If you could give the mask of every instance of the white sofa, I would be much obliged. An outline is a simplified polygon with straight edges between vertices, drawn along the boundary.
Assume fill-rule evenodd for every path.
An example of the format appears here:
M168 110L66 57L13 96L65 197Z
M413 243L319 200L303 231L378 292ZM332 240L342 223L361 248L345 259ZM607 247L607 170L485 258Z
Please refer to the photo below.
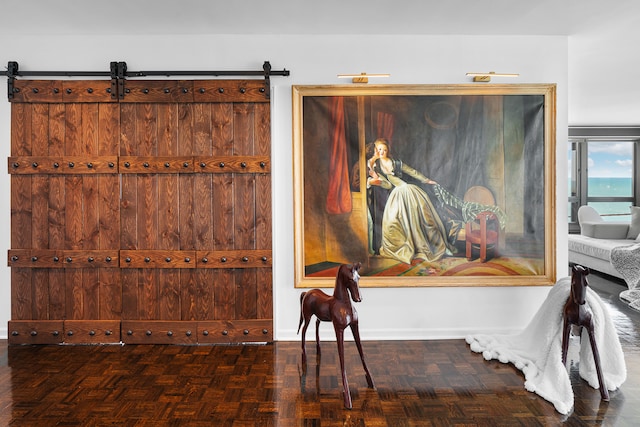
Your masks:
M640 207L631 207L632 219L630 223L604 221L598 213L591 206L580 206L578 213L578 219L581 230L581 234L570 234L568 242L570 264L579 264L604 273L621 278L624 278L620 272L615 269L611 263L611 250L616 247L627 246L640 242Z

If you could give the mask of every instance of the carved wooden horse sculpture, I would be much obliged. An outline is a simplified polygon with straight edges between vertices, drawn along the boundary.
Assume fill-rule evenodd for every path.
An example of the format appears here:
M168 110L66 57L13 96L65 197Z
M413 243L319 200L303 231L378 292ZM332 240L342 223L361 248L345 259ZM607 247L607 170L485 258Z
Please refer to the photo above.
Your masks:
M319 289L313 289L300 295L301 311L298 332L303 323L302 334L302 363L306 369L306 354L305 335L312 316L316 315L316 342L317 354L320 355L319 326L321 321L332 321L336 335L342 378L344 401L344 406L349 409L353 408L344 362L344 331L348 325L351 328L355 341L366 375L367 384L371 388L375 387L364 358L359 333L357 312L351 302L349 296L355 302L360 302L361 298L358 286L360 263L356 263L352 265L341 265L337 274L333 296L328 295Z
M604 401L609 401L609 394L603 377L598 350L595 338L594 327L591 309L585 304L586 300L588 282L586 277L590 272L589 268L578 265L572 266L571 291L563 310L563 320L562 361L566 365L567 354L571 329L571 325L577 325L581 334L583 326L587 329L596 369L601 397Z

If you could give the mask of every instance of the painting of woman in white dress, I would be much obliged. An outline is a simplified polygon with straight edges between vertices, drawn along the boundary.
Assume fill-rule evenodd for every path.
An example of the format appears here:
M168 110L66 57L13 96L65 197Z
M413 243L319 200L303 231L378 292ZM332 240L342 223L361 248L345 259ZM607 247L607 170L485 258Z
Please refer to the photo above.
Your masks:
M362 286L442 286L449 283L470 286L516 283L509 276L517 277L517 284L548 284L555 274L553 254L555 250L554 168L555 144L553 114L555 103L554 85L510 86L491 93L464 86L460 89L435 86L392 87L297 86L293 87L294 173L294 234L296 286L304 287L330 283L340 263L362 262ZM491 233L491 239L477 240L481 229ZM490 218L492 223L489 230L479 218Z
M374 143L374 156L367 160L369 176L366 183L368 187L377 186L389 190L380 225L381 237L378 255L394 259L408 264L415 259L430 261L436 261L444 256L457 254L456 241L464 235L465 216L463 210L455 209L465 206L464 212L492 211L504 222L506 216L499 207L465 202L458 199L456 204L450 203L452 196L436 182L427 177L401 160L389 157L389 143L384 139L377 139ZM424 188L412 181L431 187ZM448 204L448 209L436 208Z

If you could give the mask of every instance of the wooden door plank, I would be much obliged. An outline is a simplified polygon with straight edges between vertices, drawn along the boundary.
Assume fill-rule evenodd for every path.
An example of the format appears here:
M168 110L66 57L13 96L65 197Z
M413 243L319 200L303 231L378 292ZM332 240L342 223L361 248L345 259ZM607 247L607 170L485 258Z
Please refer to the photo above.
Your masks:
M37 174L32 177L32 240L30 248L41 249L47 249L49 244L49 234L48 230L49 218L48 206L49 180L48 175ZM49 130L48 121L49 109L48 104L32 104L32 155L37 156L43 156L48 154L48 146ZM45 269L37 269L32 272L33 312L32 319L47 320L49 315L49 271Z
M268 174L257 174L256 179L256 219L255 223L256 243L256 249L272 249L272 204L271 173ZM255 155L263 155L270 156L271 150L270 109L269 104L260 104L255 106L254 126L255 132ZM272 268L267 269L257 269L256 273L257 279L257 319L269 319L273 318Z
M103 174L98 177L99 207L99 249L118 249L120 242L120 186L119 176L114 174ZM98 270L99 278L99 293L100 297L99 306L99 319L108 320L120 319L122 312L122 286L119 269L102 268ZM119 127L119 106L114 103L109 104L100 104L98 121L98 156L111 156L118 155L120 134Z
M99 249L100 228L99 207L98 175L84 175L82 179L82 249L89 250ZM98 144L99 111L97 103L81 104L81 134L82 140L79 148L81 156L89 156L98 154ZM83 319L99 319L100 315L99 298L99 269L82 269L83 303Z
M65 206L65 178L61 176L50 176L50 180L48 197L49 217L49 249L65 249L65 230L66 224L65 219L66 215ZM49 274L49 319L64 319L66 314L66 275L64 269L50 269ZM65 116L65 104L49 104L49 139L48 156L64 156Z
M11 175L11 248L30 248L32 240L31 229L32 221L31 206L32 196L31 177ZM32 270L25 268L11 269L11 303L12 320L31 319L33 298L31 286L32 282ZM32 106L28 104L11 104L11 111L12 126L11 131L11 155L31 155L31 112Z
M255 176L251 174L236 174L234 178L234 219L235 223L234 238L235 249L256 249L255 208L256 204L255 183ZM255 319L257 315L257 278L255 269L240 269L235 271L236 279L236 319ZM234 153L238 155L254 155L254 104L234 104Z
M179 225L179 183L177 174L163 174L158 176L158 242L157 249L180 250L179 237L180 232ZM162 269L158 271L159 301L159 320L181 320L180 301L180 269ZM176 156L178 152L177 141L178 129L178 104L160 104L158 108L158 133L157 156Z
M195 205L193 209L194 215L194 243L196 250L212 248L214 240L214 228L212 227L214 203L213 195L214 187L211 174L196 174L194 181L194 192L197 196L194 200ZM214 135L211 104L194 104L194 142L193 149L195 155L211 155ZM197 294L196 303L191 307L194 311L189 313L190 317L199 320L210 318L213 314L212 309L215 292L213 285L213 274L205 269L196 269L194 280L195 286L194 290Z
M136 181L137 175L123 174L121 178L121 190L120 223L121 228L120 239L120 248L133 250L138 248L137 214L136 216L138 199ZM136 105L126 103L120 105L120 156L129 156L137 154L135 147L137 134ZM138 271L134 269L125 269L120 272L122 287L122 319L136 320L140 318L138 311L139 302L137 285L138 281Z
M233 197L234 191L233 174L228 173L216 174L212 177L212 184L215 189L213 209L211 222L214 237L213 250L229 250L234 249L234 201ZM213 134L212 143L212 155L219 155L229 156L234 154L234 144L233 103L228 103L211 105ZM233 270L221 269L212 272L213 276L213 319L223 320L236 318L235 309L236 294L235 277Z
M158 175L144 174L137 174L137 194L138 198L136 215L139 249L156 249L158 240L158 213L157 209L158 191ZM149 156L157 155L157 104L138 104L136 109L137 131L136 142L137 140L136 155ZM138 277L138 311L142 319L158 319L158 271L153 269L140 269Z
M73 175L65 177L65 249L82 249L83 229L83 212L82 199L83 179L81 175ZM83 154L82 139L82 104L67 104L65 111L65 127L64 150L66 155L79 155ZM66 319L82 319L84 315L82 269L66 269L65 273L66 281Z
M178 175L179 207L179 247L183 250L195 250L194 211L197 197L194 192L194 174L187 173ZM194 152L194 104L178 104L178 140L177 155L182 156L192 156ZM196 271L189 269L180 272L180 318L184 320L195 320L197 312Z

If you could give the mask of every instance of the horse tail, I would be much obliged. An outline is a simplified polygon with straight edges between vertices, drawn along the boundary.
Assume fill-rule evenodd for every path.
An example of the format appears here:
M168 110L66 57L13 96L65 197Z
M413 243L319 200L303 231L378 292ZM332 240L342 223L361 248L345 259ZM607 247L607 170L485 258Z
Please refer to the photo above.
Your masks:
M297 334L299 334L300 330L301 327L304 321L303 312L303 300L306 294L306 292L302 292L300 296L300 316L298 329Z

